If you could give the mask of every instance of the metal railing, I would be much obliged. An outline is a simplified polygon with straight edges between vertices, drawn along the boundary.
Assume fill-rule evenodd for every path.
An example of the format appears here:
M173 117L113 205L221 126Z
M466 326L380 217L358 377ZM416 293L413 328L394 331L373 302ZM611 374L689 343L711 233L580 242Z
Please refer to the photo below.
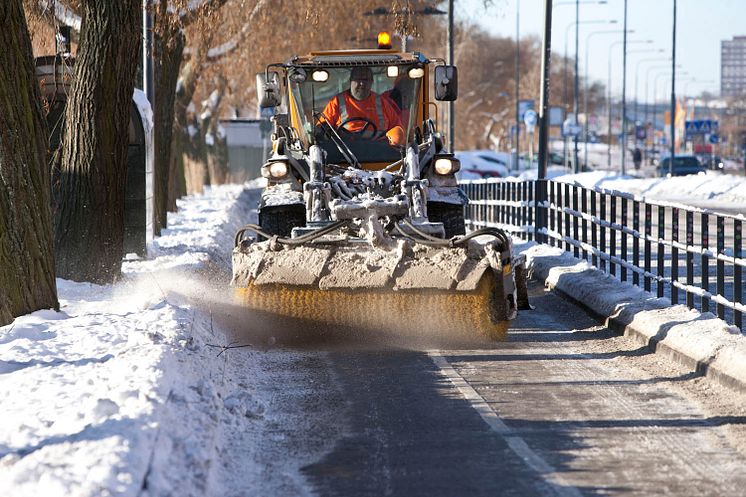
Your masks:
M543 241L555 247L560 247L623 282L629 282L678 304L681 296L688 307L715 314L743 331L743 317L746 307L743 302L744 288L743 269L746 265L742 250L742 231L744 218L679 204L649 200L629 194L600 188L590 188L551 180L521 181L492 179L486 180L463 181L461 185L471 201L466 208L466 228L499 227L522 239ZM545 201L535 202L537 196L546 197ZM714 230L714 245L710 234Z

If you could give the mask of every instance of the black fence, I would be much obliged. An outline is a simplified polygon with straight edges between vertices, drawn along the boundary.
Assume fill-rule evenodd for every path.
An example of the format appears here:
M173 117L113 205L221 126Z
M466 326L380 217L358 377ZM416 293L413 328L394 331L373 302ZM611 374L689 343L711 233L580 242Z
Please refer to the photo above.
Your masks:
M744 288L743 269L746 265L742 250L742 217L671 203L648 200L620 192L597 188L590 188L551 180L533 181L491 180L462 181L462 186L471 200L466 210L467 228L499 227L522 239L542 241L565 250L624 282L629 282L657 295L670 299L672 304L684 303L703 312L712 312L743 331L743 315L746 309L743 303ZM537 194L546 200L536 202Z

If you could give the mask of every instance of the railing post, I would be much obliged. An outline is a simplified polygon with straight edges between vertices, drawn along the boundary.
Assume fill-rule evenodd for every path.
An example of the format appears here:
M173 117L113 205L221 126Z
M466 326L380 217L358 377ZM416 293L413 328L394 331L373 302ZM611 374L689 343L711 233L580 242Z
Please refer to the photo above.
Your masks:
M556 210L558 204L557 197L557 183L553 181L549 181L550 193L549 200L551 204L549 208L550 220L550 230L556 233L561 233L561 219ZM561 247L561 243L557 242L555 237L551 237L550 239L552 247L553 246Z
M547 179L539 179L534 182L535 190L535 206L534 211L536 219L534 234L535 240L539 243L546 243L550 239L545 232L547 225L548 209L545 205L547 198Z
M571 234L570 215L566 210L570 204L569 197L570 199L570 184L565 182L564 187L564 194L562 195L561 210L565 212L564 217L564 231L563 236L567 238L571 238ZM569 242L565 242L565 251L570 253L571 246Z
M690 251L694 244L693 236L694 228L694 217L693 212L687 209L686 212L686 241L687 249L685 258L686 264L686 277L687 285L693 286L694 282L694 254ZM687 290L686 293L686 304L690 309L694 307L694 294Z
M679 209L676 207L672 207L672 220L671 224L672 234L672 241L674 244L671 249L671 279L670 298L672 305L678 304L678 289L673 283L678 281L678 259L679 261L678 249L675 245L679 240Z
M598 236L597 235L598 226L596 201L597 197L597 193L595 190L591 190L591 203L590 207L592 220L591 225L591 243L594 248L597 247ZM592 264L596 267L598 267L598 258L595 252L591 256Z
M628 199L625 197L621 197L621 217L619 225L623 228L626 228L628 223ZM620 256L623 261L628 262L628 255L627 251L628 247L628 238L626 232L622 229L620 230L621 248L621 252ZM620 269L620 275L621 281L626 282L627 280L627 268L623 264Z
M701 245L703 249L701 259L701 274L702 288L709 293L709 257L707 254L709 247L709 214L703 212L701 215ZM701 301L701 308L702 312L709 312L710 306L710 298L706 296L702 296Z
M740 304L743 303L742 270L742 266L739 264L734 262L734 296L733 301ZM734 221L734 246L733 253L735 259L740 259L742 256L742 222L739 218ZM741 311L737 309L734 312L734 319L736 327L741 331L743 327L743 315Z
M519 208L516 204L517 200L517 188L520 184L513 182L508 183L510 192L511 207L510 208L511 217L510 224L520 226L519 217ZM521 238L523 238L523 234L521 232Z
M638 200L633 200L633 230L635 234L633 238L633 264L638 270L640 267L640 250L639 252L640 244L640 204ZM640 286L639 272L635 271L632 276L632 281L635 286Z
M536 202L534 202L536 188L539 188L538 181L524 183L525 187L528 191L528 205L526 208L526 225L529 226L534 225L534 221L538 216L538 210L542 208L543 216L543 225L539 229L546 229L546 208L538 206ZM528 240L539 240L535 236L535 232L528 231ZM544 200L546 200L546 180L540 180L544 182L543 191ZM546 243L546 236L543 236L540 243Z
M578 188L575 184L571 187L572 191L572 210L574 211L573 218L573 234L572 236L573 240L577 242L580 239L579 234L579 221L577 213L579 212L578 205ZM574 248L573 253L575 258L580 258L580 251L577 245L573 245Z
M610 206L610 221L611 227L609 230L610 239L609 244L609 254L611 259L609 269L612 276L616 276L616 264L612 261L616 256L616 230L614 226L617 222L617 200L614 194L610 194L611 205Z
M665 237L665 207L659 205L657 206L658 220L658 237L659 241L657 249L657 274L658 278L657 287L657 297L660 298L664 297L664 283L662 279L665 275L665 245L661 242Z
M600 191L600 220L603 222L607 220L606 211L606 193ZM606 255L606 226L602 223L600 227L600 252ZM600 262L601 266L601 271L606 272L607 270L607 262L605 258L601 258Z
M581 212L585 214L587 213L588 203L587 188L581 186ZM582 219L582 242L587 245L588 239L588 222L584 216ZM588 251L585 249L583 249L583 258L588 261Z
M644 206L645 215L644 228L645 237L644 246L644 271L647 273L644 277L644 290L649 292L651 289L651 279L648 275L651 271L651 245L650 238L652 234L652 205L645 203Z
M716 228L717 232L716 237L716 252L718 256L724 255L725 247L725 219L721 216L716 216ZM721 296L725 297L725 262L718 258L716 265L716 293ZM718 302L716 306L717 316L721 319L725 319L725 306Z

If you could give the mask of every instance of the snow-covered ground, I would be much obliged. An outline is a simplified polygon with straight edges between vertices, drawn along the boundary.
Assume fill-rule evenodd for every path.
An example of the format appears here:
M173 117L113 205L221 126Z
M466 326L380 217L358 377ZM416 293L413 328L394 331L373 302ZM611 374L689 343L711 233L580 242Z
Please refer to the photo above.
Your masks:
M1 496L90 496L231 495L231 474L258 479L269 478L250 453L231 471L216 468L217 461L228 465L225 429L242 434L248 443L257 442L271 398L261 393L268 374L262 364L263 353L256 348L220 349L228 344L224 327L211 312L228 300L229 250L235 230L254 215L250 210L259 192L243 185L227 185L179 201L179 213L169 217L169 229L154 241L148 260L125 262L123 282L107 286L58 280L61 312L44 310L20 317L0 330L0 483ZM637 180L587 173L562 179L650 196L680 200L686 196L746 206L746 184L741 177L690 177L667 180ZM649 302L650 296L628 285L608 297L627 302ZM308 489L289 471L282 476L286 495L306 494ZM586 287L598 283L599 272L583 267ZM240 358L240 369L226 360L227 354ZM725 336L733 330L721 322L716 328ZM534 251L530 257L539 261L544 254Z
M643 198L673 202L714 209L723 208L732 212L740 208L746 215L746 177L712 172L704 174L664 178L643 178L604 171L594 171L568 175L562 168L553 167L548 170L547 178L559 181L579 184L588 188L598 188L628 193ZM517 180L536 179L536 169L521 175Z
M231 350L244 356L241 374L225 377L225 355L217 357L226 340L212 320L209 301L226 299L230 249L236 226L248 221L250 201L239 202L239 197L257 193L235 185L212 189L179 202L179 213L169 217L169 228L153 243L149 260L125 262L123 281L106 287L57 279L61 311L44 310L20 317L0 330L0 487L2 496L208 495L206 488L220 485L210 481L221 438L218 433L225 424L250 431L249 423L263 414L263 400L253 397L247 378L255 384L263 379L250 348ZM258 472L261 468L244 467L246 472Z

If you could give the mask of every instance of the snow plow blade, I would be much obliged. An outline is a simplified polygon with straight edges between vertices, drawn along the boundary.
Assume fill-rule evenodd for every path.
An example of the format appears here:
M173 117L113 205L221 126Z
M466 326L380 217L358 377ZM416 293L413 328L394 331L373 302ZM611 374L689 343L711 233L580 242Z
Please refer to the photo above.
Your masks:
M509 323L522 303L527 301L525 281L516 283L516 277L525 278L522 259L510 260L511 246L499 253L494 243L479 243L472 239L463 247L442 248L425 246L408 240L399 240L387 249L359 242L327 243L274 247L271 241L256 243L244 240L233 250L233 285L236 289L240 303L252 309L314 323L324 327L341 326L393 332L413 333L418 335L439 334L500 339L506 335Z

